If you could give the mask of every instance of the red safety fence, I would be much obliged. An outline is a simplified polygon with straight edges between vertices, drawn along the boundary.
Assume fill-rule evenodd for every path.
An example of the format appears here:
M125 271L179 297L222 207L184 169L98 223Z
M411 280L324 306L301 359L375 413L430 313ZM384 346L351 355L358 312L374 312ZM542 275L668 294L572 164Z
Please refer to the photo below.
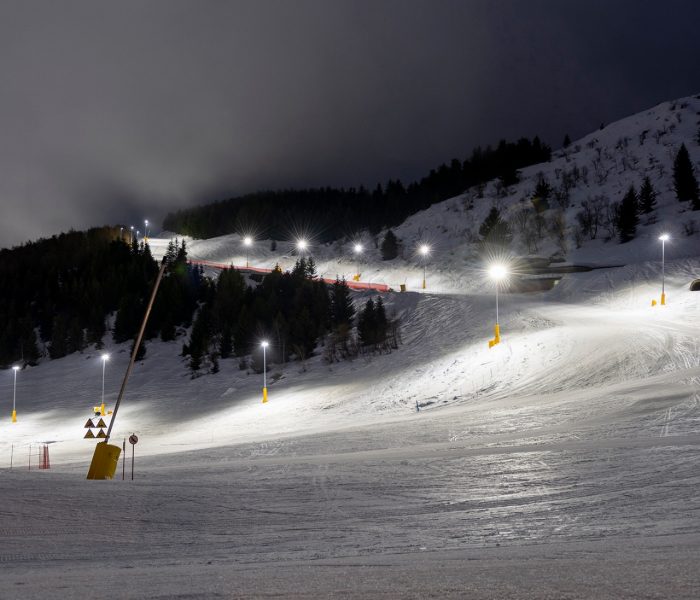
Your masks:
M256 267L243 267L230 264L221 263L205 260L198 260L190 259L189 263L216 269L222 269L233 268L241 271L266 274L272 272L272 269L268 269ZM363 290L371 290L381 292L387 292L391 289L385 284L362 282L350 280L345 282L350 289ZM321 278L326 283L331 284L335 282L335 279Z

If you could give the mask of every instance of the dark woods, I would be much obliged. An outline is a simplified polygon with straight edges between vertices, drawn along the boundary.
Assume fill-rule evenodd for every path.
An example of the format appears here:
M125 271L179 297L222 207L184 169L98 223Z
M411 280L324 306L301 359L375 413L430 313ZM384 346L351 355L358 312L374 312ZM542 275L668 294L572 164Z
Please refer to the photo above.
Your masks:
M382 305L382 334L376 334L374 339L367 339L360 332L363 326L362 313L354 332L355 310L350 295L350 291L344 280L338 280L330 287L317 278L313 258L300 258L290 272L282 272L278 266L256 286L249 286L239 271L231 269L222 272L217 282L210 287L208 296L198 310L189 341L183 346L183 356L189 356L189 366L194 376L203 369L218 372L221 358L238 357L240 369L262 370L261 342L265 340L269 342L268 361L274 362L301 361L302 367L320 343L325 346L324 357L328 362L351 358L362 352L374 352L386 338L388 329L397 330L397 322L389 324Z
M135 340L158 269L146 243L129 243L121 237L121 229L104 227L82 232L71 232L0 252L0 365L33 364L42 356L56 359L92 346L99 349L110 330L116 344ZM166 342L184 337L191 326L190 336L183 349L192 371L197 372L204 366L216 372L220 358L245 357L256 352L263 338L270 340L270 360L284 362L291 359L305 360L326 337L353 330L355 313L348 286L340 280L330 287L317 279L313 259L300 259L292 271L284 273L278 268L255 285L249 285L239 271L225 270L216 282L204 277L202 269L188 264L186 242L170 242L165 258L167 266L145 333L146 341L157 337ZM371 350L377 343L362 336L361 347ZM144 358L146 346L142 344L137 358Z
M90 343L100 347L107 330L106 316L123 306L125 313L138 310L134 305L142 302L158 269L147 246L127 243L120 238L120 228L103 227L83 232L70 232L8 250L0 250L0 364L4 366L18 362L32 364L44 353L55 359L83 349Z

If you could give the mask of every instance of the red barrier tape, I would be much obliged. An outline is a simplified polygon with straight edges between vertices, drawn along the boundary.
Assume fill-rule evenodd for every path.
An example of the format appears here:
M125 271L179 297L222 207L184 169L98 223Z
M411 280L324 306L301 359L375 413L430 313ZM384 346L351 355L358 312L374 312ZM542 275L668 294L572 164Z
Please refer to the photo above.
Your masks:
M222 269L233 268L238 270L264 274L271 273L273 269L267 269L255 267L242 267L231 264L227 264L204 260L189 260L188 262L192 264L204 266L217 269ZM385 284L350 281L346 281L347 286L352 289L361 290L372 290L380 292L388 292L390 288ZM331 279L323 278L322 281L329 284L335 283L335 279Z

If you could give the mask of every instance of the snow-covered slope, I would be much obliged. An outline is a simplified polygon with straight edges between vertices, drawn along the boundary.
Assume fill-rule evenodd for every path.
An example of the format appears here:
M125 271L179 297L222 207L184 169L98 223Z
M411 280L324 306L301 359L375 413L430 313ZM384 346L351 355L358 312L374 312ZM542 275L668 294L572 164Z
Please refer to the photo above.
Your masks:
M184 340L148 343L147 359L136 365L112 436L115 443L138 433L136 485L83 481L95 441L83 439L83 425L101 396L101 351L91 350L20 371L17 383L18 422L11 425L12 371L0 378L0 469L14 462L14 472L0 471L0 559L5 577L2 598L93 598L96 584L116 589L116 597L229 597L232 591L244 597L426 597L525 598L562 597L628 598L649 597L697 598L700 527L697 462L700 457L700 292L689 291L689 283L700 275L698 235L683 236L683 225L695 216L674 199L669 168L678 144L685 140L697 164L696 124L700 101L692 98L659 106L583 138L548 163L523 170L521 182L502 197L491 184L467 211L474 189L413 216L396 230L403 243L403 256L384 263L369 236L361 267L364 280L408 286L408 293L390 292L384 296L389 312L401 318L403 343L397 352L328 365L319 354L301 364L270 365L268 404L261 404L262 376L239 368L236 359L221 360L221 372L191 379L179 351ZM474 252L475 231L493 204L514 217L541 171L555 184L559 169L590 169L571 191L570 224L582 200L601 193L614 199L648 173L659 193L656 223L643 224L633 242L591 240L576 248L569 229L570 261L623 266L567 275L549 292L501 295L501 345L488 349L494 318L494 293ZM246 258L237 235L189 242L191 257L242 265ZM351 276L358 268L348 242L311 249L322 274ZM129 345L107 342L106 400L113 406L127 363ZM249 256L253 266L293 265L292 245L271 252L269 242L257 241ZM673 235L667 246L666 307L649 305L660 294L659 230ZM51 442L51 472L23 471L38 443ZM419 290L423 267L411 251L419 241L431 243L427 291ZM170 236L150 240L155 255L163 252ZM598 157L607 178L598 182L591 162ZM557 250L546 241L539 250L546 256ZM353 294L360 304L370 293Z
M318 354L303 367L296 363L270 368L270 405L260 406L261 377L240 368L234 359L223 361L221 372L192 380L179 353L183 341L148 344L148 358L134 371L116 433L134 430L143 433L147 453L225 444L266 436L372 422L378 414L394 416L441 406L480 406L479 402L579 389L600 398L603 387L698 366L692 347L698 300L687 288L689 281L700 276L698 235L682 236L682 225L695 215L678 203L672 190L671 164L677 148L684 141L698 157L696 135L700 99L693 97L668 103L610 125L557 152L551 162L523 170L520 183L499 197L494 183L486 187L483 199L474 199L474 189L413 216L396 230L403 243L403 257L383 262L369 237L359 265L363 280L387 283L395 289L405 282L410 293L391 293L385 299L390 313L401 317L404 345L394 354L327 366ZM630 184L638 185L643 176L650 175L658 192L656 223L641 226L638 238L627 244L599 239L585 242L567 258L594 264L626 264L621 268L567 275L550 293L502 295L501 312L504 343L490 351L485 344L494 325L493 288L484 275L484 263L474 254L476 230L492 205L498 205L506 215L519 211L541 172L554 184L573 167L589 172L570 189L569 222L584 199L600 193L616 200ZM89 442L81 441L81 428L97 398L102 380L97 350L30 367L18 375L18 423L12 426L12 435L0 439L0 457L13 442L25 448L30 441L56 440L55 455L66 459L81 456ZM188 240L191 257L241 265L246 257L238 235L206 240ZM346 242L310 248L322 275L351 277L359 263ZM252 266L290 268L296 259L291 241L272 252L269 241L258 241L249 252ZM658 230L672 232L667 252L669 306L650 311L650 298L657 297L660 277ZM107 396L113 402L128 358L126 345L115 347L107 340L112 357L107 370ZM423 276L422 264L410 251L420 241L431 243L427 290L415 295ZM149 240L156 257L166 250L168 235ZM0 391L8 399L12 384L9 371ZM356 303L363 302L367 294L357 294Z

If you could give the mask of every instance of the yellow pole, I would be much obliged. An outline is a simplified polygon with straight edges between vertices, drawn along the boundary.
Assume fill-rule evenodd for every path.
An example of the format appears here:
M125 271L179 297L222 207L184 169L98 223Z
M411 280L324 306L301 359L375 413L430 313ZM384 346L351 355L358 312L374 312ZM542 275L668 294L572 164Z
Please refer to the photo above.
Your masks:
M268 402L268 398L266 382L266 347L267 346L263 345L263 359L264 363L263 368L264 381L263 390L263 398L262 403L267 403Z

